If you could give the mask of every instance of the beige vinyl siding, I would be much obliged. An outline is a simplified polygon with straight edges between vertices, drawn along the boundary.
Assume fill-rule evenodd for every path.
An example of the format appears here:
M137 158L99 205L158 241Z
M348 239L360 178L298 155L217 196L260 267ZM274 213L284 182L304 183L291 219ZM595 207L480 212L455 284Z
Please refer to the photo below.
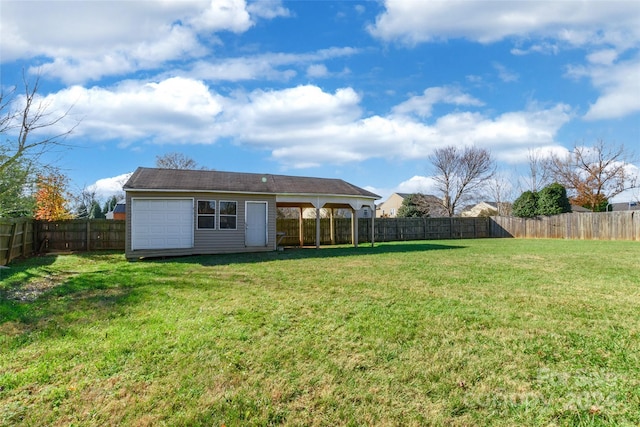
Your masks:
M202 253L244 252L249 250L253 251L266 250L275 250L276 218L276 197L270 195L266 196L225 193L216 194L195 195L196 200L215 200L219 203L221 201L233 201L237 202L237 227L235 230L229 229L220 229L217 221L215 230L195 230L194 241L194 249ZM246 201L256 201L267 202L268 221L267 226L267 233L268 239L266 247L262 248L247 248L245 245L245 227L246 205Z
M236 230L226 229L219 229L219 208L216 214L216 228L212 230L206 229L197 229L197 209L193 209L194 221L194 244L192 248L178 249L131 250L131 209L126 209L127 225L126 258L135 259L146 257L173 256L205 254L251 252L268 251L276 250L276 195L264 195L208 192L204 193L176 192L161 192L127 191L127 207L132 207L131 198L153 198L157 199L172 198L193 198L196 206L198 200L215 200L218 207L220 201L237 201L237 226ZM267 245L263 247L245 247L245 210L247 201L256 201L267 202Z

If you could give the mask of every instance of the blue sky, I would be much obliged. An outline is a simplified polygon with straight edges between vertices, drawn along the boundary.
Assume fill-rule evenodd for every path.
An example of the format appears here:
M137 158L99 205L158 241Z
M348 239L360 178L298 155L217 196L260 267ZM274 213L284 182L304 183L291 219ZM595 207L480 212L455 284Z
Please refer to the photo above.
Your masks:
M433 191L428 156L440 146L473 144L490 150L515 198L526 188L527 153L565 152L575 145L592 145L599 139L624 146L640 155L640 3L636 1L450 1L396 0L374 1L179 0L112 1L0 0L0 82L5 90L21 82L23 69L32 77L40 74L42 99L55 111L72 110L60 129L79 123L68 142L70 150L51 154L51 159L71 178L73 192L92 186L102 195L119 188L127 174L139 166L153 167L157 156L176 151L196 160L202 166L219 170L340 178L386 197L393 192ZM638 157L629 164L629 172L638 173Z

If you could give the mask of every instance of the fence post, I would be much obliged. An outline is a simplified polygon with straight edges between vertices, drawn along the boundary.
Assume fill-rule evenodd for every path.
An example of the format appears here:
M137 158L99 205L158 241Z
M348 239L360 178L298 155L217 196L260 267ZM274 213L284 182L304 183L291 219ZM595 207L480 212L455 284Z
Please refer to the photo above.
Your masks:
M453 224L453 217L449 217L449 234L451 239L453 239L454 235Z
M19 223L15 222L12 225L12 229L8 244L7 261L6 263L9 264L13 258L12 256L13 252L13 248L15 241L15 240L17 233L17 228L18 224Z
M422 217L423 230L423 234L424 240L427 240L427 232L426 217Z
M27 255L27 243L28 225L29 221L25 221L24 223L23 221L23 232L22 245L22 249L21 251L24 257Z
M87 219L86 226L86 250L89 251L90 251L91 238L90 231L90 219Z

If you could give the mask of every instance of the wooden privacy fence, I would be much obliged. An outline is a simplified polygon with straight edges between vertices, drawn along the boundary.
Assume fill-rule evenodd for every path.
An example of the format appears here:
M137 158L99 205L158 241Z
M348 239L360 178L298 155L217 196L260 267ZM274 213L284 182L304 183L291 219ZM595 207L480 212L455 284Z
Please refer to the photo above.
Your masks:
M30 256L34 253L68 251L125 250L125 221L119 220L91 219L50 222L36 221L32 219L0 219L0 265L5 265L15 258L20 257Z
M471 218L376 218L374 224L375 242L414 240L460 239L498 237L621 240L631 240L640 241L640 210L602 213L573 213L528 219L511 217ZM54 222L45 222L22 219L0 219L0 265L5 265L15 258L29 256L35 253L70 251L125 250L125 220L74 220ZM321 244L351 244L351 219L335 217L332 230L330 219L321 219ZM299 232L300 224L298 219L277 219L277 231L285 234L280 244L286 246L296 246L300 244ZM315 245L316 231L315 219L304 219L302 225L303 245ZM371 242L371 218L358 219L358 243Z
M34 251L34 221L26 218L18 219L0 219L0 265L6 265L13 259L18 257L31 255Z
M52 222L36 221L36 230L38 252L67 251L121 250L125 250L125 235L126 229L124 220L91 219L93 220L72 220Z
M375 219L374 223L375 241L380 242L392 241L479 238L490 237L490 218L450 218L383 218ZM351 218L334 218L334 234L332 240L330 219L322 217L320 228L320 244L346 244L351 243ZM299 219L277 219L277 231L285 234L280 244L284 246L296 246L300 244L299 232L300 226ZM316 233L315 219L304 219L302 228L304 245L315 245ZM362 243L371 241L371 218L360 218L358 222L358 242Z
M640 211L623 211L621 212L591 213L570 213L558 215L531 218L501 217L492 217L491 232L491 237L542 238L550 238L600 240L631 240L640 241Z

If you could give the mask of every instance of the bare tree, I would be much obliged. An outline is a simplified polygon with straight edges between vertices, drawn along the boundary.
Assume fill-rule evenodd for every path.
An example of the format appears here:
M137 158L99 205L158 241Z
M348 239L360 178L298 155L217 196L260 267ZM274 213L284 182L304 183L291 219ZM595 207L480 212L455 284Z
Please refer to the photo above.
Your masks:
M495 202L498 216L509 216L511 213L511 205L510 201L512 201L514 196L513 187L508 177L501 173L496 173L492 178L487 181L487 192L491 200Z
M187 169L191 170L200 169L206 169L204 168L200 168L195 160L181 153L176 152L172 152L166 154L162 156L156 156L156 167L160 168L171 169Z
M537 192L546 186L552 183L549 174L549 170L545 166L546 157L542 156L540 151L529 149L527 155L529 170L529 176L526 180L526 190Z
M24 211L31 202L27 194L29 185L35 182L34 173L36 169L42 169L46 166L39 163L40 158L44 153L62 145L62 141L74 130L78 123L61 132L49 132L54 129L68 116L70 109L62 112L53 112L50 104L38 95L40 87L40 80L38 75L32 85L23 73L24 94L20 95L15 87L7 93L0 91L0 205L13 207L6 212L0 212L0 216L7 213Z
M488 150L472 146L460 150L454 146L448 146L440 149L436 149L429 159L435 173L434 179L436 183L436 187L442 197L442 206L449 216L454 216L457 207L471 199L486 183L493 175L495 171L495 165Z
M40 80L38 75L32 86L23 74L23 80L25 92L23 96L18 96L15 89L7 94L0 93L0 134L2 138L0 149L0 174L16 163L20 163L24 166L34 165L42 154L55 146L59 146L64 139L73 132L77 124L62 132L51 134L42 130L49 128L53 128L68 116L70 109L58 114L53 114L49 103L39 98ZM38 136L32 137L35 133Z
M629 173L628 168L631 154L621 145L607 145L603 140L599 140L592 147L574 146L573 150L565 156L552 155L544 165L551 177L566 188L570 193L573 203L582 206L587 207L594 211L603 210L609 200L622 192L637 187L638 177Z

